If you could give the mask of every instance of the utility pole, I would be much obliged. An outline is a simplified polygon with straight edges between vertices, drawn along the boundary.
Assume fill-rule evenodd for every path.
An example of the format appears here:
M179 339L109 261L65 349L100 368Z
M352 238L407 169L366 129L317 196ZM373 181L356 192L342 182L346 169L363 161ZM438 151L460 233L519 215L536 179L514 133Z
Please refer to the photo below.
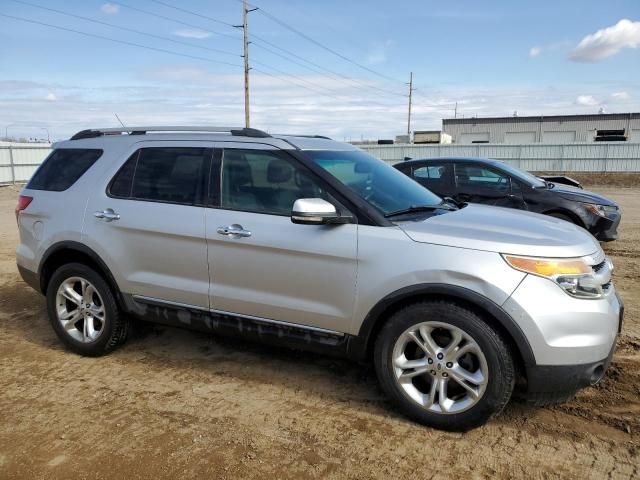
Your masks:
M243 0L243 25L244 47L244 92L245 114L245 127L250 128L250 107L249 84L249 50L248 27L248 15L247 0Z
M455 102L454 115L454 119L457 118L457 112L458 102Z
M410 82L408 83L409 87L409 94L408 99L409 97L408 106L408 113L407 130L407 134L410 138L411 132L411 119L412 97L413 88L412 77L412 72L410 72Z

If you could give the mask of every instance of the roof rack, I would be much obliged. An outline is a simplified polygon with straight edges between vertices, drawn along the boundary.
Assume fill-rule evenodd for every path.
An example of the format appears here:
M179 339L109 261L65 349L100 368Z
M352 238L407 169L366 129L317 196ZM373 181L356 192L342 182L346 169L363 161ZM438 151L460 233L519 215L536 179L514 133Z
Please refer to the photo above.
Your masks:
M194 126L136 126L134 127L110 128L92 129L82 130L71 137L71 140L76 140L90 138L94 138L106 135L113 135L126 133L132 135L144 135L150 132L202 132L229 133L234 136L240 136L258 138L266 138L272 136L261 130L251 128L235 127Z
M330 137L321 135L314 135L294 134L276 134L279 136L287 136L301 138L314 138L321 139L332 140Z

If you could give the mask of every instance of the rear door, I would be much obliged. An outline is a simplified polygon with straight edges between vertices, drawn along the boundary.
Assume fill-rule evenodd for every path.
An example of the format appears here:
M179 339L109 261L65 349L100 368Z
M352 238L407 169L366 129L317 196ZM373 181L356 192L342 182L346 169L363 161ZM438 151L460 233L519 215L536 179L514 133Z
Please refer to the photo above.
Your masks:
M214 162L212 186L212 208L206 210L206 224L209 263L211 274L211 306L215 311L270 320L281 321L334 331L346 331L351 323L356 287L357 251L357 224L319 226L294 224L290 218L293 203L299 198L324 198L333 203L337 203L324 189L321 182L287 153L266 145L222 143L218 159ZM227 234L233 229L240 234Z
M205 235L204 204L213 148L207 146L193 147L193 142L140 142L124 156L129 159L121 167L114 165L107 178L113 178L108 184L97 188L90 198L86 209L83 241L97 253L107 264L124 293L208 309L209 276L207 262L207 247Z

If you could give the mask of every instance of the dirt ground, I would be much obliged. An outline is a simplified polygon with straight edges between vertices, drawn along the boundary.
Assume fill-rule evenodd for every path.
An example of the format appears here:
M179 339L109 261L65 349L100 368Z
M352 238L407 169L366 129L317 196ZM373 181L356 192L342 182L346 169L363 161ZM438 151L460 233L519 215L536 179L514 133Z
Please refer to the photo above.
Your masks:
M14 257L17 235L13 211L17 190L12 187L0 188L0 478L294 478L525 478L628 479L640 477L640 188L590 187L619 201L624 211L621 239L605 246L616 266L615 281L627 305L626 321L619 347L605 381L583 391L572 402L552 408L534 408L512 403L503 414L485 426L465 434L444 433L417 425L399 415L384 398L370 369L342 361L163 327L138 327L132 339L122 348L107 357L95 359L78 357L62 348L47 321L44 299L19 280Z

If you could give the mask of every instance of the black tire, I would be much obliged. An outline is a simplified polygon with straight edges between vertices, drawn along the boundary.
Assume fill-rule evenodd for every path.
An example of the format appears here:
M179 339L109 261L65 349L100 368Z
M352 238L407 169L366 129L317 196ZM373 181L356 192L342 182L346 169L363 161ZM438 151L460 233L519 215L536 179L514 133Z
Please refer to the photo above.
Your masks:
M84 264L76 263L69 263L60 267L53 273L46 292L48 316L51 324L58 337L69 349L83 356L97 357L111 352L125 341L129 330L129 321L119 310L114 294L109 286L99 273ZM58 318L56 300L58 290L61 284L71 277L80 277L87 280L94 286L102 301L105 313L104 321L101 327L99 336L93 341L85 343L74 338L65 330Z
M381 330L376 340L374 355L375 368L381 387L403 414L422 424L448 431L466 431L482 425L494 416L500 413L509 401L515 385L515 367L511 352L499 334L492 328L476 313L468 309L447 301L427 301L412 304L398 311L389 319ZM486 359L488 369L487 384L484 393L477 403L468 409L457 413L440 413L427 410L409 397L399 385L395 376L392 361L393 348L399 337L409 328L426 321L434 321L451 325L463 331L477 343Z

